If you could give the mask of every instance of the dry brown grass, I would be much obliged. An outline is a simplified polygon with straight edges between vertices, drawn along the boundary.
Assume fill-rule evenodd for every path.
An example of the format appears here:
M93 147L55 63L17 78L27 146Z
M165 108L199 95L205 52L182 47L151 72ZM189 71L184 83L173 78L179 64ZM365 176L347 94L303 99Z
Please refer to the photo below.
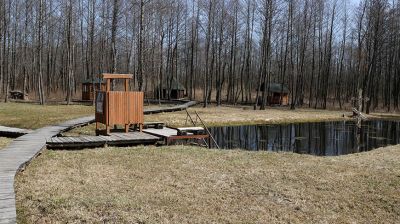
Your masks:
M375 150L370 152L336 157L319 157L286 153L251 152L239 150L211 150L193 147L174 146L157 148L153 147L112 148L78 151L45 151L42 156L33 161L25 171L17 176L16 181L18 221L32 223L63 222L160 223L329 223L396 223L400 218L400 145Z
M335 120L339 120L343 119L342 115L347 112L341 111L318 110L310 109L303 109L291 110L285 107L269 108L265 110L252 110L251 107L231 107L223 106L219 107L211 106L207 108L197 107L188 109L189 113L194 117L194 111L197 111L201 118L210 126L229 125L251 124L270 123L307 122L312 121ZM179 126L185 125L186 115L186 111L180 111L180 112L156 114L145 116L145 121L165 121L168 125Z
M22 128L36 129L37 128L43 127L48 125L55 124L71 119L89 115L94 114L94 108L90 106L78 105L47 105L43 106L35 104L21 103L0 103L0 125Z

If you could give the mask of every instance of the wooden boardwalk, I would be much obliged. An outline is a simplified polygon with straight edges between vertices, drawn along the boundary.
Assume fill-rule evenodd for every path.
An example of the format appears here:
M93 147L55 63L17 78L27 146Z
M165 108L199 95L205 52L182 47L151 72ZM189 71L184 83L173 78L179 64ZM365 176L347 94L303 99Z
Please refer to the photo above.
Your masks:
M46 145L46 139L56 135L62 131L76 126L80 126L89 122L94 118L92 116L71 120L58 125L41 128L20 137L11 142L8 146L0 150L0 224L9 223L16 223L16 210L15 203L14 180L16 173L20 170L36 156Z
M102 147L106 145L113 146L133 145L142 144L153 144L157 142L160 138L153 135L142 132L131 132L127 133L111 133L110 136L88 136L66 137L52 137L47 140L47 144L48 148L65 149L83 148L92 147Z
M12 127L0 126L0 136L3 137L10 137L14 138L15 137L19 137L21 136L32 132L32 130L26 129L14 128Z
M150 109L146 109L144 110L144 114L153 114L167 112L181 111L187 109L187 108L195 105L198 103L195 101L188 101L184 103L183 104L170 107L160 108Z

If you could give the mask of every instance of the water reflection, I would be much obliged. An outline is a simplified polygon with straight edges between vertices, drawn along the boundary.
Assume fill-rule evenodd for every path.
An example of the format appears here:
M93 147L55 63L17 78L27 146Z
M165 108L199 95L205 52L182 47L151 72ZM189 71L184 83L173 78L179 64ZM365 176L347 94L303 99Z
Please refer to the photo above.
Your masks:
M327 156L340 155L365 151L384 146L400 143L400 121L374 120L363 122L361 129L357 128L355 123L351 121L330 122L308 123L285 124L279 125L256 125L244 126L222 127L213 127L209 129L221 148L230 149L238 148L252 150L285 151L323 156Z

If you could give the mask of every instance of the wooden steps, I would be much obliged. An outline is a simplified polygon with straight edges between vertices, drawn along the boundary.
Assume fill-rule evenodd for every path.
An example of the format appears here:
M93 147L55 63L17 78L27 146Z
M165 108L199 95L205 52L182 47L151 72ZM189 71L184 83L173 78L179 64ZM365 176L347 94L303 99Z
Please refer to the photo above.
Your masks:
M112 133L108 136L88 136L66 137L56 137L48 138L46 143L48 148L57 149L72 149L94 147L102 147L106 145L113 146L137 145L140 144L153 144L160 140L160 138L153 135L141 132L131 132L127 133Z

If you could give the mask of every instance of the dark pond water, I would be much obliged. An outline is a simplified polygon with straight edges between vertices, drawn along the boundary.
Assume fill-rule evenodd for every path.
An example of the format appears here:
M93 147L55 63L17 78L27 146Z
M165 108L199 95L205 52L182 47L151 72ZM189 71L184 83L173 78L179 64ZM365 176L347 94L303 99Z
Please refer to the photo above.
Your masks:
M271 125L255 125L243 126L221 127L212 127L210 130L220 147L226 149L234 149L238 148L250 150L285 151L322 156L328 156L341 155L371 150L380 147L389 145L400 144L400 121L374 120L362 122L362 128L358 129L352 121L306 123Z

